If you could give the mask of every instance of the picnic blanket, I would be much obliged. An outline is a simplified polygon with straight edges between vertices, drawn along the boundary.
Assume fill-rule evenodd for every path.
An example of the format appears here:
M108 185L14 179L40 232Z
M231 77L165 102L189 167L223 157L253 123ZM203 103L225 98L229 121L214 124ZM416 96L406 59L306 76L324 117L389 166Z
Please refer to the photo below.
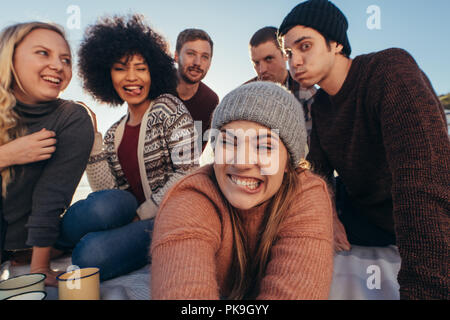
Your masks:
M380 247L367 247L353 246L350 251L337 253L334 259L334 271L329 300L399 300L399 288L397 277L401 260L396 246ZM146 300L151 299L150 286L151 277L149 265L130 273L101 283L100 294L102 300ZM12 267L7 261L0 267L0 280L4 280L17 275L29 273L30 265ZM84 175L74 196L73 203L86 198L91 191L86 176ZM63 272L71 265L71 257L66 257L52 261L51 268ZM46 287L47 300L58 300L58 288ZM212 156L207 146L200 162L204 164L211 162Z
M329 300L399 300L399 286L397 280L397 276L400 266L400 257L396 246L383 247L364 247L354 246L351 251L336 253L334 261L334 271ZM149 265L130 273L101 283L100 294L102 300L147 300L151 299L150 285L151 277ZM30 265L12 267L8 261L0 267L0 279L4 280L17 275L28 273ZM52 261L52 268L59 271L66 271L71 264L71 257L66 257ZM47 300L58 300L58 288L46 287Z

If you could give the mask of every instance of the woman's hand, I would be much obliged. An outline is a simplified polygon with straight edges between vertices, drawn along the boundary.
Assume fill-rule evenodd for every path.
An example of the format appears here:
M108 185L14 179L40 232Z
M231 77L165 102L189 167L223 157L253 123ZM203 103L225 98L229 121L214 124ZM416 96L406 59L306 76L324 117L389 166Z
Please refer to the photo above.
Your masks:
M50 286L55 287L58 285L56 277L59 273L50 269L50 261L52 249L51 247L33 247L33 251L32 256L30 268L30 273L42 273L46 275L45 284L46 286Z
M62 272L57 272L47 267L48 268L44 268L30 269L30 273L41 273L46 275L46 278L44 282L45 284L45 286L58 287L58 280L55 278Z
M20 137L0 146L0 168L5 168L14 165L21 165L46 160L50 158L56 149L55 144L56 144L55 133L44 128L40 131L35 133Z

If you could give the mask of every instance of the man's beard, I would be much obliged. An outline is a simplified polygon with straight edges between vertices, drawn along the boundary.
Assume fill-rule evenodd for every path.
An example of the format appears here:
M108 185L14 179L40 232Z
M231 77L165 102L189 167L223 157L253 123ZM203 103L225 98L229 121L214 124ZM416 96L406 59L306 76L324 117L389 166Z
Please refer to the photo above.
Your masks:
M193 67L189 67L188 70L189 72L189 69L193 69L198 71L202 73L201 77L197 80L192 80L184 71L184 67L180 65L178 71L179 74L183 81L189 84L195 84L201 81L206 75L204 71L198 68Z

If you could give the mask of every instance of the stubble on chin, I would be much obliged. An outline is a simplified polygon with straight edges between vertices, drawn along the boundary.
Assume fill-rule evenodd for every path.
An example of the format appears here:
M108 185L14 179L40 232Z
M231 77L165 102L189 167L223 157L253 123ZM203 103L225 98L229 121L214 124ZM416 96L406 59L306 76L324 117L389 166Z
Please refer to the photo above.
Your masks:
M189 84L195 84L200 82L205 76L206 75L204 71L202 71L202 73L200 77L198 79L194 80L188 76L187 72L184 71L184 67L182 67L178 69L178 74L181 79L185 82Z

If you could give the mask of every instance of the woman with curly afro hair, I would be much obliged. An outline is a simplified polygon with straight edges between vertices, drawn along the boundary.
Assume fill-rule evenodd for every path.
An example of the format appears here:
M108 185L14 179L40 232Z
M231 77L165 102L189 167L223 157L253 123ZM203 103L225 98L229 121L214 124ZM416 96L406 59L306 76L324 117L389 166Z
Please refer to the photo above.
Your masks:
M100 268L100 277L104 280L125 274L142 267L150 262L149 251L154 218L166 191L177 181L197 165L198 154L194 144L194 121L184 105L175 95L177 82L174 62L168 52L168 46L164 39L149 27L139 15L128 17L117 17L107 18L88 28L79 50L79 74L83 82L84 89L100 102L116 106L126 103L129 111L107 131L103 140L101 134L97 132L86 172L93 192L87 198L76 203L68 210L62 221L61 248L72 249L72 263L81 267L96 266Z

